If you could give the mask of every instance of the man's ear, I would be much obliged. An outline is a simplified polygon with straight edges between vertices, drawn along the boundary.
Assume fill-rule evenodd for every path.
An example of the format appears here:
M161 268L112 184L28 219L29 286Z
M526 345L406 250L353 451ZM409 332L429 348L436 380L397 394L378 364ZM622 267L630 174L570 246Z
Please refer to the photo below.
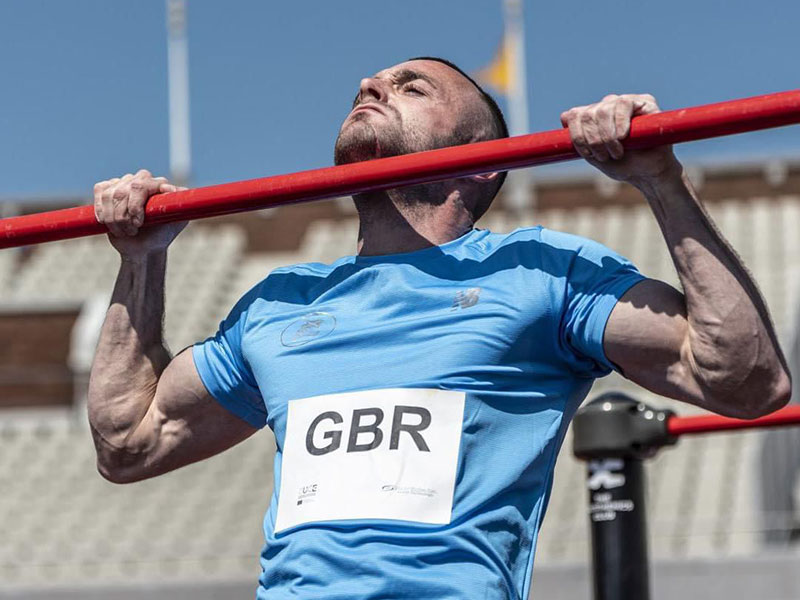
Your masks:
M470 176L469 179L479 183L485 183L490 182L494 180L499 176L499 172L494 172L490 173L483 174Z

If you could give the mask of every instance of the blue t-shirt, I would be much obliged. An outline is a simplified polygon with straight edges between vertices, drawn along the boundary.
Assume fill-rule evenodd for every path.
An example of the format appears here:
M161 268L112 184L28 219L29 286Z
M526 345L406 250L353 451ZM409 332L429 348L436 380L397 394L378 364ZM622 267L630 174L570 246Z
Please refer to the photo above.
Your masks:
M277 269L239 300L214 337L192 347L196 367L208 391L225 407L255 427L271 426L276 438L275 489L264 523L263 569L257 599L309 598L352 600L401 598L501 600L527 598L536 539L549 496L556 457L569 421L595 380L614 368L603 352L603 334L609 316L618 299L643 277L628 261L594 241L533 226L502 235L476 229L444 245L398 255L341 258L333 264L306 264Z

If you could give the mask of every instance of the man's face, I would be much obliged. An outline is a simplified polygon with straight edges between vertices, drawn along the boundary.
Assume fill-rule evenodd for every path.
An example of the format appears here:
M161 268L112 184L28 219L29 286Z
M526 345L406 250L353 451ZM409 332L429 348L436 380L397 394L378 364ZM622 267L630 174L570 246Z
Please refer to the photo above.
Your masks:
M343 164L427 150L469 142L474 132L467 124L474 121L469 118L482 109L482 99L474 86L459 73L442 63L426 60L413 60L388 68L362 81L351 112L342 124L335 146L335 164Z

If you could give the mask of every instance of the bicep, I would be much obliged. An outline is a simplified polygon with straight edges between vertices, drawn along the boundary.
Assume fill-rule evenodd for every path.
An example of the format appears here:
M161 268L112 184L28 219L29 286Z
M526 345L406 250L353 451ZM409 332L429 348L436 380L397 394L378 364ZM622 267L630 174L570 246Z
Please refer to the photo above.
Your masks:
M647 279L631 287L618 301L608 320L603 339L604 350L609 360L616 365L625 377L655 393L698 405L703 406L703 393L691 365L691 355L688 339L688 325L685 300L683 294L668 284L657 280Z
M207 390L198 373L193 360L190 348L175 356L160 377L154 399L133 437L132 444L141 454L141 467L144 477L152 477L217 454L248 438L258 430L223 407Z

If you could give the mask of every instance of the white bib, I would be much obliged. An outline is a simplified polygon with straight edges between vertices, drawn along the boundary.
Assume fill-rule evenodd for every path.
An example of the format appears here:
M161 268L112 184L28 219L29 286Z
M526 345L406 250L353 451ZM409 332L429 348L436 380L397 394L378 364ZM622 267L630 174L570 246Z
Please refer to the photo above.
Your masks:
M303 523L350 519L391 519L433 524L450 523L465 400L464 392L400 388L343 393L293 400L288 403L287 425L283 450L280 487L275 531L279 532Z

